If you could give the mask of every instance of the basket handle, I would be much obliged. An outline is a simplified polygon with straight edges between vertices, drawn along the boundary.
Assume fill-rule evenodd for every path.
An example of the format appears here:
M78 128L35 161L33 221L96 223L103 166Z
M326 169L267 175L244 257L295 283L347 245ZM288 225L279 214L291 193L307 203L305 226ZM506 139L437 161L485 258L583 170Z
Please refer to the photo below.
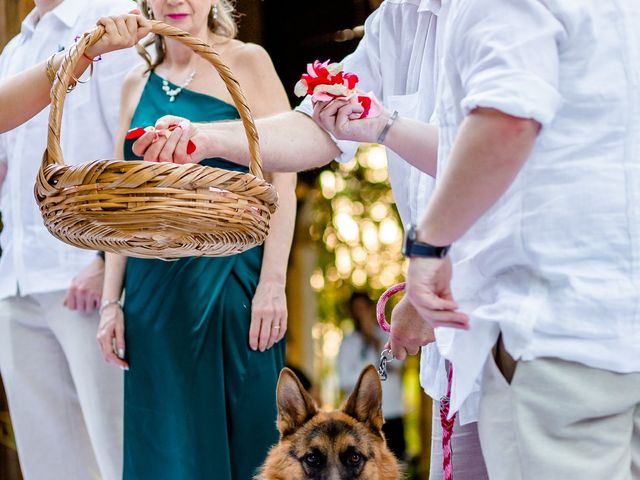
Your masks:
M203 41L177 28L158 21L152 21L151 32L172 38L189 47L196 53L211 63L219 73L227 88L240 115L246 134L251 158L249 168L251 173L258 178L264 179L261 162L258 134L251 113L239 84L228 67L224 64L219 55L212 47ZM69 84L78 61L87 48L97 43L105 32L104 27L100 26L87 33L71 47L62 62L57 73L51 92L51 111L50 109L47 149L43 158L42 168L54 164L64 165L64 160L60 145L60 131L63 106Z

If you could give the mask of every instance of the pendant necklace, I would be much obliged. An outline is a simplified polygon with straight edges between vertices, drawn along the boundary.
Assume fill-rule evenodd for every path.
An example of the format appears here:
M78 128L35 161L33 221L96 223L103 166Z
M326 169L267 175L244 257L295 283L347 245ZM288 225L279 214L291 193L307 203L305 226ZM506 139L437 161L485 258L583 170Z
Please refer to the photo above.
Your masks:
M162 89L169 98L169 102L175 102L176 96L180 94L192 81L196 73L194 69L187 78L182 85L178 86L175 88L170 88L168 80L164 79L162 81Z

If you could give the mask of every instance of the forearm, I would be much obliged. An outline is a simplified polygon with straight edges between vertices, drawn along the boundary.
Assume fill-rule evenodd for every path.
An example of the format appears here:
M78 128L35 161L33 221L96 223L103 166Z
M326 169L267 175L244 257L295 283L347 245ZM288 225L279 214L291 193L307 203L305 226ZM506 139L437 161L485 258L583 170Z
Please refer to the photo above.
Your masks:
M123 291L124 279L126 268L127 258L123 256L107 252L105 255L105 275L102 299L105 300L112 301L120 299Z
M50 95L51 85L46 73L46 61L4 80L0 84L0 105L2 105L2 111L0 115L0 134L17 127L38 113L50 103ZM75 71L76 79L88 68L90 62L81 56ZM58 53L53 60L53 67L56 72L64 56Z
M389 148L413 166L433 177L436 175L437 163L438 132L437 127L420 121L401 117L398 118L389 130L385 138L384 145Z
M319 167L329 163L341 153L328 134L306 115L294 111L291 111L256 120L264 170L274 172L297 172ZM219 156L243 165L248 165L250 160L247 141L241 121L209 124L204 126L207 139L205 147L205 157Z
M490 109L478 109L467 117L461 126L447 166L419 226L418 239L434 245L449 245L464 235L483 214L493 206L509 187L527 159L532 149L539 130L539 124L535 121L512 117Z
M287 265L294 232L296 213L296 198L295 193L296 175L291 173L273 174L273 183L279 194L279 208L272 217L270 232L264 244L264 254L260 277L260 281L271 281L284 285L286 281Z

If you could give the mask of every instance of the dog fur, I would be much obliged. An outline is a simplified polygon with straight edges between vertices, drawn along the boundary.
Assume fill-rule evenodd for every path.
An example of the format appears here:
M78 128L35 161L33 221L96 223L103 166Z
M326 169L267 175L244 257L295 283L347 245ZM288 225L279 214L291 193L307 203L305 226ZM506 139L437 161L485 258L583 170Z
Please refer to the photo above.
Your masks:
M280 432L280 442L271 449L256 480L400 480L402 475L397 461L387 446L381 429L384 421L381 408L382 396L381 385L376 369L370 365L363 370L353 392L340 410L329 412L320 411L293 372L286 368L281 372L277 388L278 418L278 428Z

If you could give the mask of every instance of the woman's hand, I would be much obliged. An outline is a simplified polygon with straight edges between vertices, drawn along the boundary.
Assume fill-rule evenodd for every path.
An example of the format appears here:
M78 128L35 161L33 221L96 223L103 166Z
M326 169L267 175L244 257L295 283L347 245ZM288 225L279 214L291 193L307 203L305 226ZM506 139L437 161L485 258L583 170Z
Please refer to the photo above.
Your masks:
M284 283L275 281L261 280L258 285L252 303L251 322L249 334L249 341L250 347L254 350L258 349L262 352L270 348L284 337L287 329L287 310L285 288Z
M181 117L168 115L159 118L153 128L146 128L146 132L136 140L132 147L133 154L143 157L144 161L180 163L197 163L205 158L203 145L207 143L208 137L197 124L192 123L188 120ZM189 153L189 145L191 141L193 151Z
M313 120L320 126L338 140L347 140L365 143L376 143L378 137L384 128L391 115L389 111L380 106L381 114L375 117L360 118L364 110L355 95L350 97L339 97L328 102L318 102L314 103ZM377 102L374 98L372 101Z
M96 44L86 49L85 53L87 57L94 58L106 53L117 50L132 47L148 34L151 30L151 24L149 20L142 16L138 10L134 10L130 14L100 18L97 23L105 27L105 33Z
M125 370L129 369L128 363L124 361L125 354L124 325L124 316L122 308L117 304L111 304L104 308L101 315L98 329L97 340L102 352L104 358L107 362Z

